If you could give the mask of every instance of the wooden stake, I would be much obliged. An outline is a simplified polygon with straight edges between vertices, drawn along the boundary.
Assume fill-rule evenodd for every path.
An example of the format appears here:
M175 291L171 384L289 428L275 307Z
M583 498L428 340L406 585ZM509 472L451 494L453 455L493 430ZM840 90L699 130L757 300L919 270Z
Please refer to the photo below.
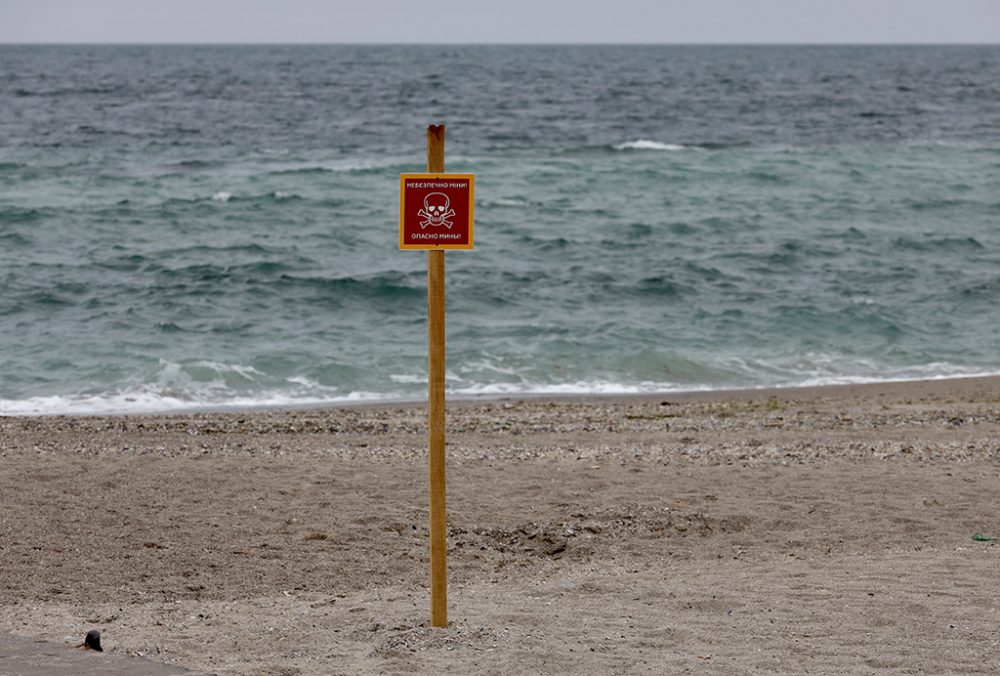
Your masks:
M428 345L429 367L429 511L431 596L431 624L435 627L447 627L446 505L445 472L445 251L430 249L427 253L428 267ZM444 168L445 125L429 125L427 131L427 173L444 173Z

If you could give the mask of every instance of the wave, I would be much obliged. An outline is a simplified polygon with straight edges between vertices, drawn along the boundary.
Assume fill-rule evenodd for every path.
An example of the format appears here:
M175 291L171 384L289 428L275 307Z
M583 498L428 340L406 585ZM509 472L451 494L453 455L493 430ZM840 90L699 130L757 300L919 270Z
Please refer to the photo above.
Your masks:
M214 169L223 167L227 164L221 160L189 159L187 160L182 160L166 165L172 167L177 167L185 170Z
M375 393L355 392L340 396L311 396L279 391L254 395L226 397L191 397L179 396L149 388L137 390L85 395L60 395L33 397L21 400L0 399L0 416L91 415L155 414L191 412L313 407L323 405L334 406L378 401L386 397Z
M266 409L292 409L323 406L341 406L362 403L419 401L423 396L427 378L420 376L394 376L390 379L404 389L383 392L365 391L335 392L336 388L324 387L305 377L287 378L289 386L255 393L237 393L211 383L200 391L182 390L155 384L101 393L37 396L20 399L0 399L0 416L91 415L109 415L149 414ZM587 396L649 394L664 392L703 391L718 389L707 385L686 385L652 382L627 383L608 380L594 380L562 383L476 383L447 388L448 398L464 399L515 396Z
M158 383L105 392L36 396L19 399L0 399L0 416L164 414L171 413L268 409L297 409L324 406L335 407L363 403L392 402L417 402L423 398L427 379L422 375L390 375L394 389L381 391L357 390L342 392L336 387L322 385L307 376L286 377L283 385L254 392L236 391L217 378L180 386L170 375L181 368L168 362ZM534 397L557 396L616 396L718 391L740 389L790 388L997 376L1000 371L968 368L942 363L896 369L881 373L836 373L835 359L829 359L827 364L817 363L796 369L776 363L735 360L728 364L732 369L754 371L752 379L731 378L720 382L672 382L602 378L561 382L526 381L514 382L456 382L451 375L447 396L453 399L485 399L516 396ZM206 373L257 382L264 375L252 368L206 362L200 366Z
M226 190L221 190L213 193L208 200L224 204L231 202L252 203L256 203L260 202L267 203L278 203L296 201L306 199L297 194L279 190L255 195L238 195ZM195 199L194 202L201 201L207 201Z
M12 232L0 234L0 247L7 248L12 248L16 246L27 246L32 243L30 239L19 233Z
M28 89L21 87L15 89L13 93L15 97L21 98L32 97L67 97L96 95L103 96L114 94L127 90L127 85L123 84L114 84L106 86L73 87L42 89Z
M503 382L471 384L449 388L448 396L486 398L493 396L594 396L723 391L746 389L793 388L914 381L999 376L999 370L965 368L950 364L938 363L899 369L883 373L838 373L820 367L804 369L798 373L771 374L775 376L761 380L761 373L751 380L735 378L719 382L671 382L640 380L636 381L601 379L566 382Z
M333 299L371 300L378 299L416 301L424 297L426 289L419 274L410 276L400 273L382 273L369 276L324 277L305 275L282 274L274 282L284 292L289 288L312 289L320 292L320 298Z
M668 143L647 139L641 139L615 144L610 147L616 151L657 151L666 152L689 151L722 150L748 148L752 146L751 142L742 140L724 141L707 141L683 144ZM804 150L794 146L778 145L776 146L760 146L770 151L789 152L799 153Z
M390 158L385 160L369 159L357 159L323 162L304 162L281 164L268 170L267 174L273 176L301 175L335 173L363 173L380 172L395 167L400 167L402 171L406 167L412 167L412 163L401 162L396 159Z
M939 250L949 252L978 251L986 248L973 237L942 237L926 236L922 239L911 236L903 236L895 239L894 243L897 248L922 252Z
M149 381L101 391L88 390L72 393L0 399L0 415L73 415L161 413L212 410L218 411L260 408L295 408L325 404L334 405L375 400L386 395L361 391L341 392L337 386L324 385L306 376L292 375L285 377L266 373L251 365L207 360L179 362L162 359L146 377Z
M651 140L641 139L622 143L611 146L614 150L623 151L677 151L689 149L689 146L664 143Z
M0 224L19 224L34 223L42 220L46 218L51 214L53 210L48 208L26 208L10 207L8 208L0 209Z
M477 204L481 204L482 207L489 208L497 207L502 208L531 208L535 206L532 202L522 197L515 197L511 198L503 197L497 197L493 199L486 199L481 201L477 198Z
M276 176L298 175L317 174L333 173L337 170L323 166L302 166L304 167L285 169L275 170L268 172L269 175Z

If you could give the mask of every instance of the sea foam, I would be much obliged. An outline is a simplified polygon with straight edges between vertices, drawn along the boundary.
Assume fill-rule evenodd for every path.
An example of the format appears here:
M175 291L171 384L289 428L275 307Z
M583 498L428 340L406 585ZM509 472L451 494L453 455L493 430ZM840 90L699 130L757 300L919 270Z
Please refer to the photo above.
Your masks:
M620 151L634 150L647 151L678 151L688 149L686 145L670 144L644 139L638 139L638 140L626 142L614 145L613 148Z

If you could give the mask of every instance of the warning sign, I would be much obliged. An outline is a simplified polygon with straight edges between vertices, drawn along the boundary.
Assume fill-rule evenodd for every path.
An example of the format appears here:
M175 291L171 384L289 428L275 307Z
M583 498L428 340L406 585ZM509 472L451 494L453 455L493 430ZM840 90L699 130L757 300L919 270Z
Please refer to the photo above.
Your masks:
M473 249L474 174L449 174L400 174L400 249Z

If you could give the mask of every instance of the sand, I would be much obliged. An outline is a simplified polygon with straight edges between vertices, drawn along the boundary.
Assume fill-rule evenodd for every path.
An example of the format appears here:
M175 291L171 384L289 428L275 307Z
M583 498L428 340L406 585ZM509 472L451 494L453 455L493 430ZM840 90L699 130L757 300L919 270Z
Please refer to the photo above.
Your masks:
M597 674L728 673L1000 673L1000 547L973 535L1000 535L1000 379L983 378L883 385L622 398L504 400L450 403L448 460L450 627L429 627L424 410L411 405L166 416L0 418L0 631L74 644L96 627L107 651L220 674Z

